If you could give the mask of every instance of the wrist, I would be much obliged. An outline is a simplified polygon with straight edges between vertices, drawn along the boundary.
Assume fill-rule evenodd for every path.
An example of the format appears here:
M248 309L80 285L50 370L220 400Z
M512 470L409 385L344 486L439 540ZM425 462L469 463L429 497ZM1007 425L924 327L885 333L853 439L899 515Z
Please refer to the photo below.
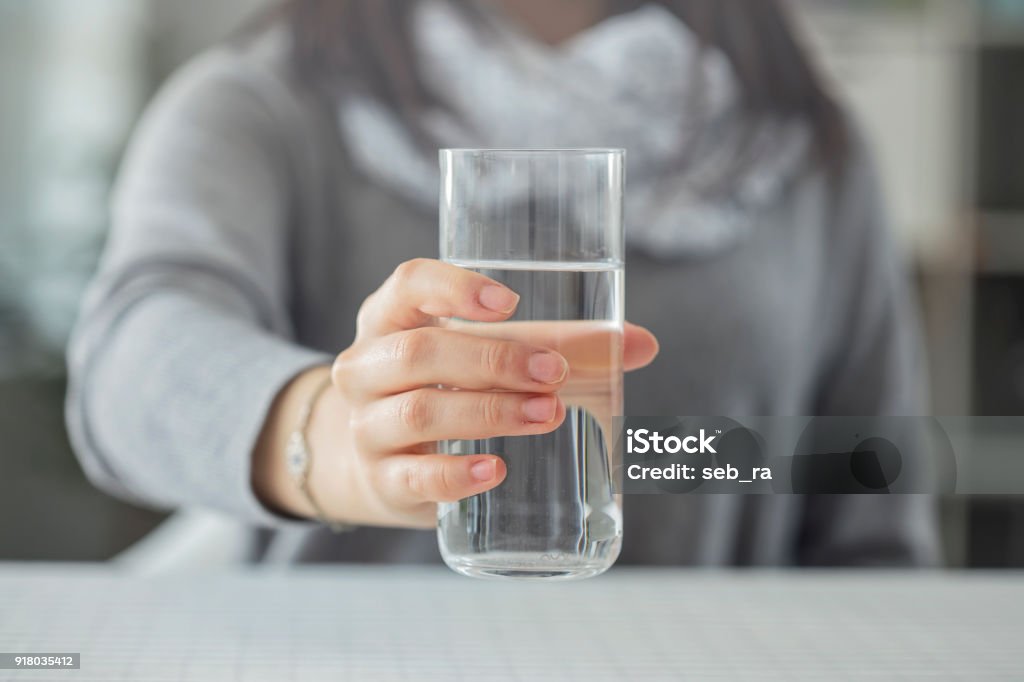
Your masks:
M332 518L323 505L318 494L314 493L312 484L316 459L310 445L310 425L313 414L321 399L332 387L331 377L320 377L320 379L302 404L296 426L288 438L285 455L290 476L294 485L302 495L308 505L313 509L316 520L328 527L335 533L351 530L350 526ZM318 471L325 468L325 461L316 466ZM338 439L328 439L323 443L336 443ZM322 476L316 480L323 480Z
M314 513L310 516L318 516L330 525L346 526L355 524L361 498L351 460L354 455L353 448L347 446L349 435L349 408L342 394L329 384L316 398L312 405L305 431L305 438L312 460L309 470L306 499ZM319 375L319 386L330 374L329 370ZM293 486L299 487L293 480Z
M315 367L297 376L278 394L269 412L253 455L252 486L257 498L271 511L295 517L314 518L316 511L293 480L286 457L288 442L300 420L304 408L313 393L329 374L329 369L325 367ZM315 442L310 447L319 447Z

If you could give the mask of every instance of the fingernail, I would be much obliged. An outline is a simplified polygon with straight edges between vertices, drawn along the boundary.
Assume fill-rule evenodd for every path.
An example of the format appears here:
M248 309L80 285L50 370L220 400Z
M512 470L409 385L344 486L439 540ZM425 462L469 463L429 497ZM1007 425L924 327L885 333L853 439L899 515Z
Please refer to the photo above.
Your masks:
M487 482L493 480L496 475L496 462L492 459L485 459L473 464L470 468L470 474L477 482Z
M478 295L478 299L481 305L495 312L504 313L509 313L514 310L520 298L517 294L502 286L490 285L483 288Z
M554 419L556 410L556 401L554 397L550 396L543 396L528 399L523 405L523 414L527 421L535 423L547 423Z
M528 370L530 377L536 381L544 383L556 383L560 381L566 376L568 369L567 363L563 357L555 353L547 352L537 352L532 355L528 362Z

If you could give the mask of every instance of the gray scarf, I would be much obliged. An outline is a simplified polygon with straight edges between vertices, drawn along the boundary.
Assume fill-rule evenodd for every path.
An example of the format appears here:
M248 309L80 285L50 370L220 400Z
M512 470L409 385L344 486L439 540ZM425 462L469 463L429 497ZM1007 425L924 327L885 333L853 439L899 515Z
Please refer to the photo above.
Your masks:
M752 227L759 209L772 202L805 164L810 138L806 125L798 122L762 120L753 125L741 112L739 86L728 59L714 48L701 48L694 33L670 11L654 3L608 19L557 47L545 46L492 13L488 32L471 25L445 2L430 0L421 4L414 19L414 38L426 82L462 115L459 121L437 110L425 115L423 125L442 146L508 148L621 147L627 150L629 187L626 198L627 244L653 255L675 257L710 255L736 244ZM341 129L355 163L363 172L424 206L437 205L439 176L436 157L417 146L394 114L369 97L354 93L343 98L339 113ZM708 190L727 172L740 168L725 192Z

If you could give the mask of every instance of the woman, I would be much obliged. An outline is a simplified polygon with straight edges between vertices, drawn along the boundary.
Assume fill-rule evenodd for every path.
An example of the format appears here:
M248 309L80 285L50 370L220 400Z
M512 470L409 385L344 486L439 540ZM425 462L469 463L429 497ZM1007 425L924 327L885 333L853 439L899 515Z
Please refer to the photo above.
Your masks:
M568 0L423 1L293 0L256 35L202 57L172 81L147 114L121 172L109 247L70 350L69 426L86 471L104 489L158 506L212 508L271 530L296 528L288 553L293 560L435 561L435 505L500 486L505 464L496 455L453 458L433 454L435 440L548 432L565 414L557 392L566 375L562 357L539 348L469 336L431 326L434 317L504 320L517 305L515 292L427 257L436 253L436 147L623 146L630 150L627 312L657 333L662 352L649 368L630 377L625 400L630 413L657 415L898 414L919 411L912 313L865 152L798 48L776 1L668 0L654 3ZM934 560L931 511L926 498L854 496L660 496L627 498L622 561L667 564L913 564ZM292 482L285 461L287 440L310 405L309 448L316 460L307 492ZM627 328L626 365L635 370L653 361L659 343L642 327ZM310 518L357 528L337 536ZM440 394L424 387L439 384L465 388Z

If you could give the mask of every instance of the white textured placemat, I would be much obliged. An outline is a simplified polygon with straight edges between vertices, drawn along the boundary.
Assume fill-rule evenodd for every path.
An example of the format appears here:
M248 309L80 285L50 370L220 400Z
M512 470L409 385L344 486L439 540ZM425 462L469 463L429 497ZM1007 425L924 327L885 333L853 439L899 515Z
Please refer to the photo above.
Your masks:
M726 573L616 569L606 576L578 583L542 584L473 581L438 569L380 568L325 568L294 571L228 573L139 579L87 566L0 565L0 652L82 652L80 671L0 671L0 679L97 681L188 680L406 680L877 679L1024 679L1024 577L1018 574Z

